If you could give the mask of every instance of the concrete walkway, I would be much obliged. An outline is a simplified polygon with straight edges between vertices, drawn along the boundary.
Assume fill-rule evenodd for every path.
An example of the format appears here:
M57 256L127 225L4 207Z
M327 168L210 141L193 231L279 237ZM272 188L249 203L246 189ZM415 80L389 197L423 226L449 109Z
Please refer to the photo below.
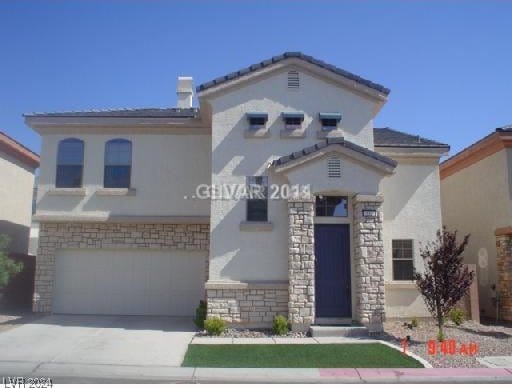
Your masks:
M488 357L478 358L477 359L481 364L490 368L512 368L512 356L486 356Z

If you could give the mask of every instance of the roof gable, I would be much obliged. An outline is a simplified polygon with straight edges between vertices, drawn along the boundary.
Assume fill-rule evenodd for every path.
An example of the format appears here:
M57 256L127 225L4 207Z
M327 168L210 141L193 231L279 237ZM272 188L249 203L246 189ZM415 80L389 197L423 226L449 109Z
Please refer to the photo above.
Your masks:
M366 87L387 96L390 91L390 89L342 69L330 64L299 52L286 52L282 54L249 66L239 70L199 85L195 90L200 93L212 88L231 82L245 76L249 76L253 73L292 58L300 60L332 73L336 75L355 82L358 84Z
M418 148L449 148L449 145L415 135L410 134L392 129L388 127L382 128L374 128L374 143L375 147L395 147Z
M271 165L276 171L280 172L296 166L305 162L312 160L329 152L334 151L349 155L356 159L367 163L387 173L392 173L397 164L394 160L376 152L360 146L342 138L329 138L324 141L285 156L279 158L273 161Z

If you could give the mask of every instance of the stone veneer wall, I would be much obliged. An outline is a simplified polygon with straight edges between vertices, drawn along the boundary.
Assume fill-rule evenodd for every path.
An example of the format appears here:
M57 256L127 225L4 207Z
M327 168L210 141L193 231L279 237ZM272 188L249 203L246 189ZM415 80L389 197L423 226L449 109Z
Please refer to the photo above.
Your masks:
M55 266L55 255L57 249L75 248L92 249L118 248L123 249L165 249L194 250L209 251L209 224L157 224L101 223L40 223L39 245L36 262L35 289L33 310L39 312L51 312ZM206 267L205 272L206 280L208 275Z
M305 330L314 322L315 316L315 266L314 243L314 204L313 199L289 199L288 204L289 230L289 299L288 307L289 313L289 320L292 326L292 330Z
M382 236L383 213L381 208L382 200L379 196L372 196L356 195L354 201L353 238L354 248L355 274L354 278L356 285L357 314L356 319L368 327L370 331L381 331L383 322L385 318L384 311L385 306L384 259L384 250ZM374 211L373 215L363 216L363 210Z
M498 289L500 297L500 319L505 321L512 322L512 235L508 234L496 236L497 258L497 267Z
M223 283L207 283L207 311L208 317L219 317L233 326L254 327L270 327L275 316L279 314L286 317L288 314L288 285L278 283L258 284L236 283L231 284Z

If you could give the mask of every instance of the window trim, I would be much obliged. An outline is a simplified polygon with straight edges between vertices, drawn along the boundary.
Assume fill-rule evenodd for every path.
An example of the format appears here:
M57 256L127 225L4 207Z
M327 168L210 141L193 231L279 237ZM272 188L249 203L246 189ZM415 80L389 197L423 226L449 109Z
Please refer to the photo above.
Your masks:
M261 176L246 176L246 183L247 189L249 186L249 179L252 178L260 178L258 177L264 178L264 182L266 183L266 186L264 185L265 186L267 191L265 200L266 202L266 216L264 220L253 220L249 219L249 208L251 201L255 200L260 201L264 199L256 199L247 197L246 202L246 210L245 223L269 223L269 204L268 187L269 189L268 182L268 176L264 175L259 175Z
M83 187L83 182L85 155L85 143L82 139L71 137L62 139L58 142L57 148L55 176L55 188L60 189L75 189ZM82 147L81 154L81 164L60 164L61 146L67 143L80 143ZM64 186L60 185L58 180L59 174L59 167L66 166L79 167L81 168L80 175L80 182L78 186Z
M415 265L415 256L414 243L414 239L410 238L399 238L395 239L392 239L391 244L392 274L392 282L410 282L414 281ZM393 265L395 261L401 261L412 262L412 268L413 270L412 275L413 275L411 279L396 279L395 276L394 265ZM394 252L393 243L396 241L407 241L411 243L411 258L394 258Z
M122 138L116 138L108 140L106 143L105 141L104 154L104 171L103 188L108 189L130 189L132 182L131 175L132 177L133 153L133 144L131 140ZM122 165L107 165L107 151L110 144L123 144L125 143L130 145L130 164ZM116 167L114 166L123 167L128 167L128 186L119 187L117 186L106 185L106 179L107 175L106 172L108 167Z

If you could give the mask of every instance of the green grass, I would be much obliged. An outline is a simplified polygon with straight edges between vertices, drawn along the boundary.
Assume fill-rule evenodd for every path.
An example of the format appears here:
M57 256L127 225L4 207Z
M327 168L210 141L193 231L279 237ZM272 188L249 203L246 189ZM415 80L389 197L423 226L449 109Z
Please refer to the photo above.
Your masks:
M186 367L265 368L364 368L368 367L375 368L423 368L421 363L397 350L379 343L373 344L316 344L306 345L302 344L248 345L189 345L182 366Z

